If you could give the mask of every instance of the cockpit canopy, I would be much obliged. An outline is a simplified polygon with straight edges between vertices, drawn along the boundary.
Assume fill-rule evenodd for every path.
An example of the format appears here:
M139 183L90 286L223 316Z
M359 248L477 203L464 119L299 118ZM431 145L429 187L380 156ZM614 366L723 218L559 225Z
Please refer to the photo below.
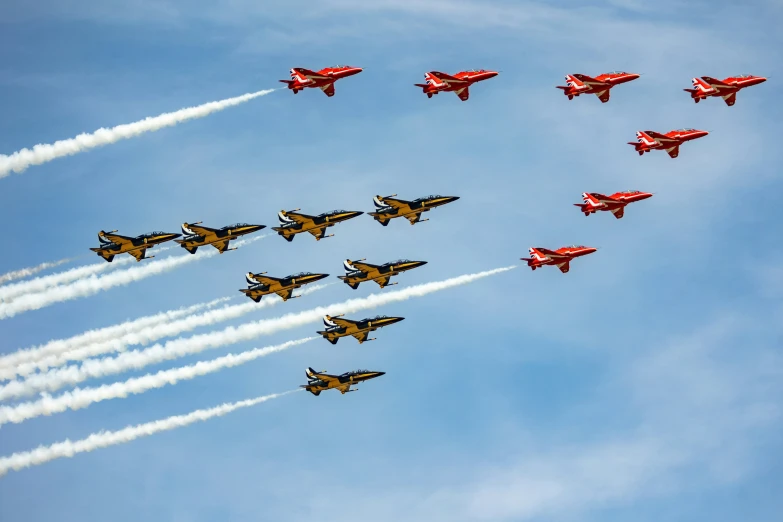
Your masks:
M245 227L254 226L253 225L246 223L236 223L234 224L225 226L223 229L233 229Z
M627 72L623 71L616 70L608 73L607 74L619 75L623 75L628 74Z
M161 231L154 231L147 234L144 234L138 237L146 238L145 237L147 238L166 235L168 233Z
M470 72L481 73L486 72L486 70L484 69L472 69L466 72Z
M587 248L583 245L570 245L564 248L575 249L580 249Z
M321 214L317 217L324 217L347 213L348 211L342 209L338 209L332 211Z
M309 272L299 272L301 273L292 274L288 276L285 277L285 279L289 279L298 278L305 276L313 275L313 273Z
M754 76L750 74L742 74L735 77L738 78L751 78Z
M389 317L385 315L379 315L374 317L369 317L362 320L362 322L373 321L380 319L384 319Z
M626 190L625 193L628 194L637 194L641 192L642 191L636 190Z
M411 260L407 259L397 259L386 264L391 265L397 265L411 262Z
M428 196L422 197L415 200L414 201L414 202L418 202L432 200L444 197L440 195L430 195Z
M692 128L682 128L680 129L676 129L676 132L692 132L696 130Z

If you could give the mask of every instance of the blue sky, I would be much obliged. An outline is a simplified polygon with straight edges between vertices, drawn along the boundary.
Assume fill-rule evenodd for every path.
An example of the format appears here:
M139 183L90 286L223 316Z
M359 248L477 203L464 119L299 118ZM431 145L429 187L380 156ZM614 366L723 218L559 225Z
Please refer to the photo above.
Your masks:
M518 269L468 285L377 310L408 319L381 332L372 344L314 342L238 367L164 389L0 429L2 454L298 386L308 365L336 373L361 367L388 372L354 394L294 394L223 418L14 473L0 479L0 519L33 521L282 520L351 515L371 520L560 520L565 521L778 520L781 503L783 284L780 192L779 101L781 2L573 2L325 0L270 2L41 1L33 5L13 0L0 5L0 151L4 153L189 106L277 86L293 66L361 65L366 71L336 84L337 95L278 92L198 120L39 166L0 181L0 214L7 226L0 273L76 254L84 264L101 228L132 234L161 229L174 231L187 220L218 226L239 221L276 225L276 211L298 207L313 214L337 208L370 211L375 193L412 198L432 193L462 196L417 227L395 222L384 228L365 216L338 226L329 240L266 238L246 248L84 299L62 303L0 322L4 352L149 314L236 293L247 270L285 274L308 269L340 275L345 257L381 262L402 257L427 260L430 264L397 278L401 287L513 264L532 246L556 248L573 242L600 247L598 253L574 262L570 271ZM566 73L598 74L615 68L644 73L639 81L616 88L608 105L587 97L569 102L556 88ZM502 75L474 87L466 104L449 94L428 99L413 87L427 70L455 71L470 68L500 69ZM714 98L695 106L683 90L695 75L723 77L742 72L770 76L770 82L741 92L733 108ZM684 145L676 161L659 152L639 158L627 144L639 129L665 131L682 127L706 128L709 137ZM631 188L656 193L652 199L630 206L621 221L606 215L583 216L572 206L584 191L612 192ZM250 315L243 322L371 293L334 284L329 289ZM233 352L310 335L319 324L228 348ZM161 365L171 367L221 355L226 349Z

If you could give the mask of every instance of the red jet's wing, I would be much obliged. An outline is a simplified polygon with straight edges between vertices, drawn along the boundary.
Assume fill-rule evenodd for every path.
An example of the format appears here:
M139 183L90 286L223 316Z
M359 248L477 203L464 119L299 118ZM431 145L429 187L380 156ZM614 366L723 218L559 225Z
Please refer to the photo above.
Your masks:
M606 90L596 93L597 96L602 103L605 103L609 101L610 97L610 91L611 90L607 89Z
M583 74L573 74L573 76L585 84L593 86L608 85L607 83L602 81Z
M651 131L645 131L647 135L648 135L659 143L662 144L669 142L669 143L678 141L663 134L657 132Z
M302 68L294 68L295 71L301 74L310 79L327 79L328 76L323 75L308 69Z
M442 72L436 71L431 71L430 75L431 74L436 77L440 80L450 83L468 83L468 81L463 79L457 78Z
M726 87L732 87L732 86L724 82L710 77L704 76L700 78L708 83L711 87L715 88Z
M679 153L679 145L676 145L667 149L666 150L666 151L672 159L673 158L677 158Z
M326 94L327 97L333 97L335 93L335 89L334 84L333 82L324 85L320 87L322 91Z
M463 101L467 101L469 97L469 88L466 86L462 88L455 91L455 92L462 102Z
M732 92L731 94L726 95L722 97L724 100L727 106L732 106L735 104L736 100L736 92Z

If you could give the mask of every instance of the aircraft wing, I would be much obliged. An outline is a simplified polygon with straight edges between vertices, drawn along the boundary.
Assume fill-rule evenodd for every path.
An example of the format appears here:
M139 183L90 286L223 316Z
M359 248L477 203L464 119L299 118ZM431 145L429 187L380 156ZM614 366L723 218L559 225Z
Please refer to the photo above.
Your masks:
M662 144L669 142L675 142L676 140L665 135L654 131L646 131L644 132L659 143Z
M593 86L597 86L606 85L606 82L601 81L587 75L577 73L572 75L573 76L583 83L587 85Z
M387 206L397 210L404 208L409 205L410 202L405 200L393 198L394 197L383 198L383 203Z
M221 253L225 252L228 248L230 240L222 240L211 244Z
M733 106L736 100L736 92L733 92L727 95L723 96L722 96L727 106Z
M301 225L304 225L313 222L315 217L305 214L294 212L287 212L286 215L287 218Z
M279 297L281 297L284 301L289 299L292 297L293 289L291 288L292 289L288 289L275 292Z
M345 328L349 327L353 325L357 324L358 321L348 319L331 317L331 322L340 327Z
M346 384L336 387L335 389L339 390L342 394L344 394L350 391L351 391L350 388L351 384L350 383L346 383Z
M390 282L390 278L391 277L387 276L383 277L376 279L375 278L375 282L381 287L379 288L384 288Z
M311 229L307 230L310 234L314 236L317 240L324 239L327 227L328 226L324 226L316 229Z
M147 248L146 247L138 250L134 250L127 252L131 255L138 261L140 261L145 258L145 256Z
M557 266L560 270L562 273L566 273L569 271L570 267L570 263L571 262L567 261L566 262L558 264Z
M706 76L700 78L707 83L713 88L717 90L728 88L733 88L735 87L724 82L714 78Z
M312 379L317 379L329 384L340 381L338 376L322 373L314 373L309 377Z
M355 338L361 343L367 341L369 333L370 332L367 331L363 332L358 332L351 335Z
M261 284L269 286L282 280L277 278L276 278L258 274L247 274L246 279L247 283L252 285L257 284Z
M606 90L596 93L596 95L602 103L605 103L609 101L610 97L610 91L611 90L607 89Z
M328 79L329 77L305 68L294 68L294 70L303 75L309 79L316 80Z
M181 228L186 234L191 235L195 235L204 236L216 232L216 229L211 228L198 225L190 225L186 226L183 224Z
M611 211L614 216L618 219L622 218L624 214L624 207L620 207Z
M104 233L102 237L120 246L127 245L133 245L133 238L121 235L110 233Z
M375 265L373 264L358 261L354 262L351 262L351 265L358 270L367 273L375 269L379 269L379 265Z
M465 86L455 91L455 93L459 98L462 101L467 101L469 98L469 90L468 86Z
M536 248L540 253L552 259L564 258L569 257L551 250L543 248Z
M462 83L469 83L468 80L460 79L442 72L436 71L431 71L430 75L431 74L440 80L446 82L453 84Z
M333 97L335 93L335 89L334 82L323 85L323 86L320 87L323 92L328 96L326 97Z
M671 158L675 158L678 156L679 152L679 144L674 146L666 149L666 151L669 155Z
M413 214L410 214L405 216L410 222L412 225L418 222L421 218L421 212Z

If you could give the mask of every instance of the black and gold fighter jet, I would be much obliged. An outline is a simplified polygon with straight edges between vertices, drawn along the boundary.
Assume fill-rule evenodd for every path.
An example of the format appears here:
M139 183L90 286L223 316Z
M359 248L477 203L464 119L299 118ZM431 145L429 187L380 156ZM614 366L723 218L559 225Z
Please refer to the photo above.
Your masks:
M268 295L274 293L281 297L283 301L302 296L292 296L292 292L296 289L313 282L326 278L330 274L316 274L308 272L304 272L287 276L282 278L277 278L265 276L266 272L255 274L249 272L246 276L246 280L248 284L248 288L239 290L257 303L264 295Z
M315 216L299 213L299 209L295 209L291 211L279 211L278 216L280 223L279 227L272 228L288 241L292 241L295 235L304 232L309 232L318 240L334 235L325 235L326 229L331 226L363 214L363 212L357 211L336 210Z
M426 261L414 261L403 259L386 263L382 265L376 265L368 263L363 263L364 259L355 261L347 260L344 261L345 276L337 276L352 288L356 290L361 282L374 281L382 288L387 286L396 285L397 283L389 283L391 277L426 264Z
M337 376L315 371L309 367L305 370L308 378L308 385L299 385L317 397L323 391L331 389L337 389L343 394L350 392L357 391L358 389L350 389L352 385L384 375L385 372L362 370L351 371Z
M335 345L340 337L351 336L357 339L360 344L366 341L371 341L376 338L368 338L369 333L378 329L398 322L405 319L402 317L389 317L381 315L376 317L359 320L342 319L342 314L335 316L324 315L323 321L327 330L316 332Z
M263 225L257 225L242 223L231 225L218 229L200 226L201 222L191 223L183 223L181 228L185 238L176 240L178 244L192 254L196 253L198 247L202 246L211 245L217 249L221 254L229 250L234 250L237 248L228 248L230 240L267 228Z
M155 256L146 257L146 250L153 247L157 244L163 243L175 239L182 234L159 232L158 231L133 237L129 237L116 234L117 229L109 232L99 231L98 236L100 244L99 248L89 248L108 262L112 262L115 256L123 253L127 253L134 257L137 261L154 258Z
M428 219L421 219L421 214L430 210L433 208L450 203L459 199L459 197L453 196L446 196L432 195L409 201L395 198L396 194L386 197L376 196L372 199L377 211L369 213L376 221L380 222L383 226L387 226L390 220L395 218L404 217L408 219L411 225L421 222L428 221Z

